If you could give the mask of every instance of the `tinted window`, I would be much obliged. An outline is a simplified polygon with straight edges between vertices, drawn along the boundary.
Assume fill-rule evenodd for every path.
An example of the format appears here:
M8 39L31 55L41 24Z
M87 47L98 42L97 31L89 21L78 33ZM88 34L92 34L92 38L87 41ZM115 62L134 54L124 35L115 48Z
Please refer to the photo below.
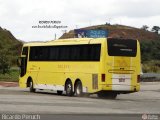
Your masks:
M122 56L135 57L137 52L137 40L127 39L113 39L111 38L107 40L108 44L108 52L109 56Z
M53 60L54 61L58 60L59 56L59 47L55 47L57 46L53 47L49 47L50 51L49 49L49 60Z
M101 45L99 44L94 44L90 45L73 45L57 46L48 46L32 47L30 49L30 61L99 61L100 59L100 53Z

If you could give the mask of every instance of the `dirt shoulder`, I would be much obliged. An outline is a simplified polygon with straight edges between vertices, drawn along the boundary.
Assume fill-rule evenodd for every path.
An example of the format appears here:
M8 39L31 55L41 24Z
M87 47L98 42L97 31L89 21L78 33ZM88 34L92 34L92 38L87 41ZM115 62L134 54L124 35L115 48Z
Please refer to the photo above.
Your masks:
M0 81L0 86L7 87L17 87L18 86L18 82L10 82Z

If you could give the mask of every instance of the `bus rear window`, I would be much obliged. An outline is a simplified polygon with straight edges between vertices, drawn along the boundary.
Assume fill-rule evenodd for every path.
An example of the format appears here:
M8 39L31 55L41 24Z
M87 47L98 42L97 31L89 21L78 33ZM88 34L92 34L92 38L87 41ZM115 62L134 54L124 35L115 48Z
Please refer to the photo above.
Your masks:
M127 39L116 39L110 38L107 40L108 48L108 52L109 56L124 56L131 57L135 57L137 52L137 40Z

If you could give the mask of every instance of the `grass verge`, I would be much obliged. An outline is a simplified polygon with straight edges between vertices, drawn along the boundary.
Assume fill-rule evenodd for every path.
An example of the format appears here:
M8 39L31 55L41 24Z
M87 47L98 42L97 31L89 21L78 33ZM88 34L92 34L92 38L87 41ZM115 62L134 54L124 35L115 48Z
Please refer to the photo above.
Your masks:
M0 81L13 82L18 82L19 76L19 69L17 68L11 68L9 72L5 74L1 74L0 72Z
M152 61L147 61L143 63L142 67L142 71L145 73L160 73L160 60L150 60Z

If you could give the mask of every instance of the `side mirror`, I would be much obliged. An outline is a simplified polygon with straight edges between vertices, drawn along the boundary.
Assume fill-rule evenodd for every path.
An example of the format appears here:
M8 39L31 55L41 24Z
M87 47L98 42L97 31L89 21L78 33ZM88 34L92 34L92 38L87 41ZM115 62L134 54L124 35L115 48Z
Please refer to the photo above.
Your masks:
M23 58L26 58L26 55L22 55L21 57L18 57L17 62L17 66L20 67L21 67L21 62Z

